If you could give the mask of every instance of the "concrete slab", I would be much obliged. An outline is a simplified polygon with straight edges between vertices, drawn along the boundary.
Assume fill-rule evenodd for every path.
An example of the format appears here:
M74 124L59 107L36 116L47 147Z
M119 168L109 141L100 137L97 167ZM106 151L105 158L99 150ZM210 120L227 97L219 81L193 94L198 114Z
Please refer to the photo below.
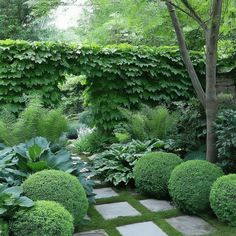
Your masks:
M103 230L95 230L93 231L83 232L75 234L73 235L76 236L108 236L108 234Z
M148 209L153 212L167 211L170 210L175 209L175 207L171 205L169 201L164 200L148 199L144 199L146 200L141 200L140 203L146 207Z
M95 199L108 198L116 196L118 196L118 195L112 188L108 187L106 188L102 188L94 189L93 193L95 193L96 194Z
M113 219L121 216L125 217L126 216L134 216L141 215L136 209L132 207L129 203L125 202L119 202L117 203L113 203L97 205L95 207L98 212L102 215L104 219Z
M202 219L198 217L194 216L178 216L180 217L175 217L167 219L166 221L185 236L197 236L206 235L211 233L215 231L215 229L208 223Z
M151 222L145 222L132 224L123 226L117 227L117 229L120 233L123 236L161 236L167 236L167 234L160 229L157 225L150 221Z

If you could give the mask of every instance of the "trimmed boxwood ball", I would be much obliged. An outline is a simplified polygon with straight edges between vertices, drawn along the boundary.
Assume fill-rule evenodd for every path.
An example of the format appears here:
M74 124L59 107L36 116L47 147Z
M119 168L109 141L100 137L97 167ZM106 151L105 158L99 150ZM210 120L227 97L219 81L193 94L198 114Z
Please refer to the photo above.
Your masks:
M208 209L210 207L209 200L209 196L211 187L214 181L219 177L223 175L223 171L217 166L207 161L201 160L191 160L193 161L188 161L176 167L171 174L169 182L169 191L170 195L177 206L182 210L187 213L196 214Z
M231 175L223 176L221 177L216 180L213 185L210 194L210 204L214 212L221 221L226 222L232 226L236 226L236 174L229 174Z
M10 222L10 229L11 233L15 236L48 236L72 236L74 229L73 222L73 218L71 214L60 204L56 202L50 201L37 201L32 208L22 209L15 213L13 217Z
M88 202L85 191L79 181L76 177L62 171L54 170L45 170L36 173L30 176L23 184L23 190L25 195L34 201L39 200L46 200L55 201L61 204L71 213L74 218L75 224L79 224L80 219L81 221L86 214L88 209Z
M182 162L181 158L176 155L171 153L157 152L154 152L147 154L140 158L135 165L134 170L134 174L135 184L139 191L145 194L158 198L163 198L168 196L168 182L171 173L174 168Z

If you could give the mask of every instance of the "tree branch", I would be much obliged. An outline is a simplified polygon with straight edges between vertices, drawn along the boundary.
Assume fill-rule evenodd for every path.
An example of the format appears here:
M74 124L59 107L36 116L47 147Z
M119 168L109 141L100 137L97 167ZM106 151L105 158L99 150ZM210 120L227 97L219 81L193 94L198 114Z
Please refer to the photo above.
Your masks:
M170 0L165 0L166 4L175 30L179 46L182 57L185 65L187 69L188 73L190 77L194 88L200 101L205 108L206 104L205 94L198 77L195 70L188 51L185 40L183 32L178 18L176 14L174 6L172 5L172 1Z
M181 1L184 5L189 11L192 16L199 24L206 32L208 28L206 24L197 13L193 8L189 2L187 1L189 0L181 0Z

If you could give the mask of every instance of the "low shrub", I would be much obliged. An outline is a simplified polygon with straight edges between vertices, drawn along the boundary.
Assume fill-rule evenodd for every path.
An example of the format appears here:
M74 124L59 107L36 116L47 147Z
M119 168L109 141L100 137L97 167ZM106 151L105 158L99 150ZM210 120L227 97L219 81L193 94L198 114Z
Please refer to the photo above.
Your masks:
M232 226L236 226L236 200L235 202L236 194L236 174L229 174L231 175L223 176L221 177L216 180L213 185L210 194L210 204L214 212L221 221L226 222Z
M25 195L35 201L38 200L44 200L55 201L61 204L71 213L74 218L76 224L83 218L87 212L88 208L88 201L86 197L85 191L80 183L77 178L67 173L61 171L53 170L43 170L45 171L38 172L30 176L23 184L23 188Z
M209 196L211 187L214 181L219 177L223 175L223 172L220 167L216 166L216 165L203 160L190 160L192 161L187 161L176 167L171 174L169 182L169 191L170 195L175 203L179 208L185 212L189 213L196 214L203 211L208 209L210 207L209 200Z
M28 210L24 209L25 210L19 210L13 217L10 222L10 229L11 233L15 236L41 236L45 235L50 236L72 236L74 229L73 222L73 218L71 214L62 206L58 203L51 201L37 201L34 207Z
M171 171L178 165L183 161L176 155L171 153L158 152L154 152L145 155L138 160L134 168L134 174L135 184L138 189L143 193L157 198L163 198L168 196L168 181L170 177Z

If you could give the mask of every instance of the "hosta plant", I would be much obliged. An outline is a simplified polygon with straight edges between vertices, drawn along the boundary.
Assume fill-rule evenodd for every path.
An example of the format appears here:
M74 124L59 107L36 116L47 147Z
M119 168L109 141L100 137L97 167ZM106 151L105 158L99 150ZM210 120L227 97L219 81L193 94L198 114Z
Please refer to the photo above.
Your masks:
M74 175L78 178L85 189L88 197L93 202L93 188L94 182L88 177L92 175L91 171L92 171L91 167L87 164L80 161L73 161L71 157L69 152L65 149L60 147L51 146L49 142L45 138L41 137L37 137L30 140L25 143L20 144L11 148L6 148L0 151L0 181L10 186L20 185L29 175L42 170L47 169L61 170Z
M34 204L34 202L30 199L24 196L22 196L23 191L22 187L18 186L10 187L5 186L7 185L0 184L0 217L3 218L7 218L9 219L18 208L23 207L32 207Z
M150 140L143 142L137 140L133 140L126 144L121 144L119 143L113 144L105 151L97 155L94 162L94 165L98 175L106 181L111 183L115 185L124 184L126 185L133 181L134 177L133 173L133 169L137 160L142 156L147 153L164 148L164 142L160 140Z

